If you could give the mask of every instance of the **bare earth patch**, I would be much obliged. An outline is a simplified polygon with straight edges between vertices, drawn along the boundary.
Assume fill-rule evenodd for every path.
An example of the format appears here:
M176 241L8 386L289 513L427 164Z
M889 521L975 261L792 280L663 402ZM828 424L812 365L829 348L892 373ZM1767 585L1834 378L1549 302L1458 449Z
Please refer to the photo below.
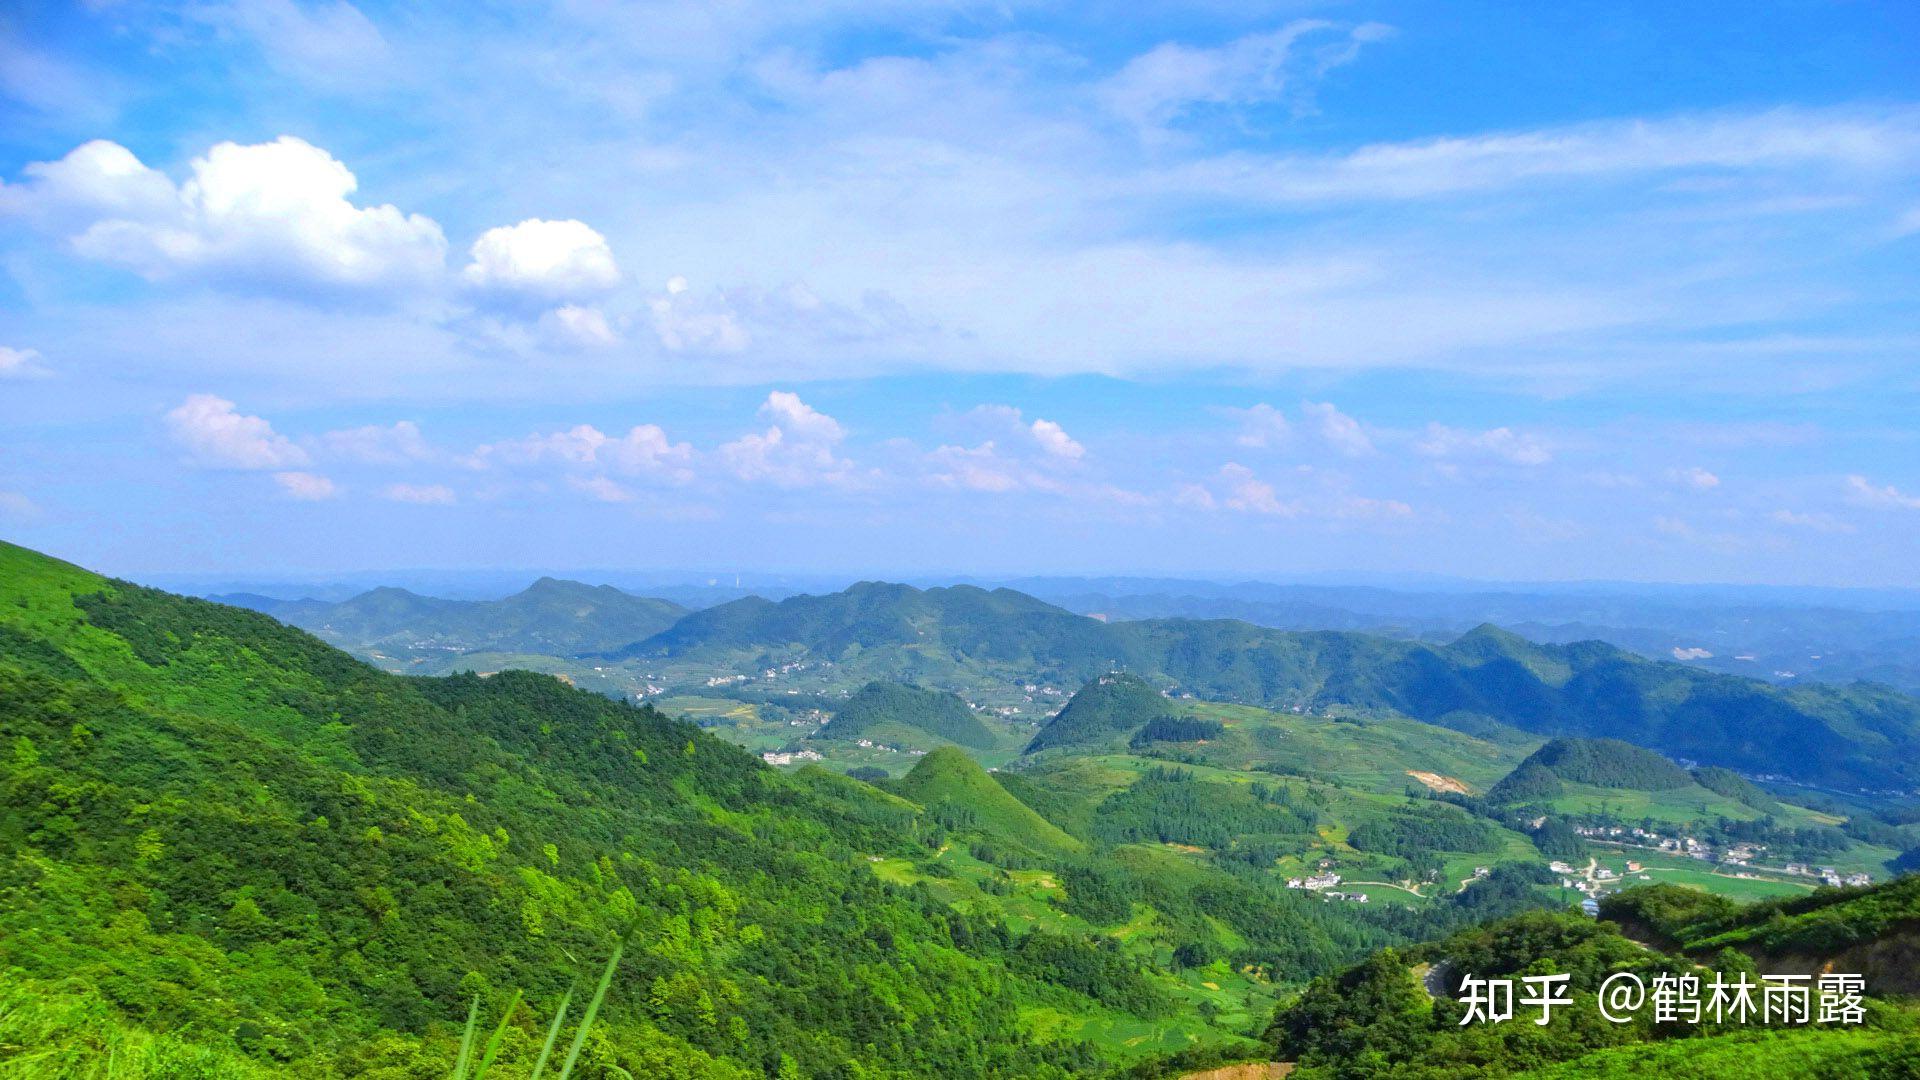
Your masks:
M1428 787L1436 791L1468 795L1472 794L1471 788L1460 780L1435 773L1408 769L1406 773Z
M1271 1062L1234 1065L1206 1071L1186 1074L1179 1080L1279 1080L1289 1075L1296 1066L1291 1062Z

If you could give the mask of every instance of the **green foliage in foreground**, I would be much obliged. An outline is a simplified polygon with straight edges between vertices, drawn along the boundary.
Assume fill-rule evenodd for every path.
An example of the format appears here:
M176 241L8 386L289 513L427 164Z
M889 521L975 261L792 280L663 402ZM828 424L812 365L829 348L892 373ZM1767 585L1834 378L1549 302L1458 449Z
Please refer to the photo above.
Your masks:
M1085 1044L1034 1042L1021 1019L1028 1007L1088 1015L1122 1011L1025 964L1021 939L991 917L958 913L922 888L887 885L872 874L868 857L923 853L929 824L914 806L862 784L813 772L786 777L688 725L526 673L413 681L382 674L264 616L107 581L16 548L0 547L0 623L11 635L0 665L0 960L13 1032L0 1040L0 1076L34 1076L35 1061L85 1062L116 1045L106 1077L141 1053L149 1076L249 1076L247 1061L304 1077L443 1080L456 1065L465 1015L508 1015L495 1074L525 1077L570 977L619 927L638 927L595 1023L563 1030L561 1046L580 1045L576 1077L885 1077L1089 1074L1116 1063ZM1091 950L1083 937L1067 937L1050 949ZM169 1061L217 1062L196 1073Z
M1778 924L1780 911L1806 901L1744 906L1667 885L1621 893L1605 909L1639 927L1693 940L1701 960L1662 954L1624 936L1616 924L1570 913L1530 912L1461 931L1438 942L1398 951L1384 950L1340 974L1316 979L1296 1001L1279 1012L1269 1035L1279 1057L1298 1060L1297 1078L1460 1078L1484 1076L1621 1076L1651 1068L1681 1076L1724 1077L1915 1075L1920 1066L1920 1017L1883 999L1869 999L1866 1027L1766 1028L1729 1022L1657 1022L1644 1006L1628 1023L1615 1024L1601 1016L1593 996L1610 974L1634 971L1648 983L1661 973L1712 975L1698 967L1754 975L1752 959L1719 945L1741 928L1758 933ZM1514 1022L1460 1024L1466 1008L1452 996L1466 973L1486 978L1563 972L1571 976L1573 1004L1556 1009L1548 1026L1534 1025L1524 1008ZM1818 907L1870 906L1879 913L1911 909L1912 883L1902 881ZM1862 920L1859 928L1897 933L1897 920ZM1423 978L1447 992L1432 997ZM1723 927L1721 935L1707 937L1702 927Z
M1853 947L1899 936L1920 945L1920 875L1908 875L1875 887L1821 890L1807 896L1765 901L1745 906L1670 885L1631 890L1608 897L1602 904L1603 916L1646 927L1692 954L1732 947L1773 956L1829 956ZM1909 972L1910 988L1920 987L1920 972Z

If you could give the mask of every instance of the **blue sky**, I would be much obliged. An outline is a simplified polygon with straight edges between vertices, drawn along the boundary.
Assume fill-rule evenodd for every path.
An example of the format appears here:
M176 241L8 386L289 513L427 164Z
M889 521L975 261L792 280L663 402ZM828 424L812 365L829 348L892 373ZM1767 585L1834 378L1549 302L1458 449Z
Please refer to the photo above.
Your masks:
M9 6L0 27L0 534L118 573L564 566L874 573L1140 572L1281 577L1323 571L1411 571L1495 577L1920 585L1920 9L1906 3L1657 4L1147 3L1128 13L1069 3L394 4L97 2Z

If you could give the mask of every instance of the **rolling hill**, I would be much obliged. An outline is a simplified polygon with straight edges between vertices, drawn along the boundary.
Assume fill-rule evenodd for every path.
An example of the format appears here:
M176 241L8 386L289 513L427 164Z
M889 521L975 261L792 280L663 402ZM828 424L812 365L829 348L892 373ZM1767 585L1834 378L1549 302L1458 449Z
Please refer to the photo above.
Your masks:
M1083 750L1124 746L1130 737L1153 721L1167 715L1171 709L1165 697L1138 676L1119 673L1094 679L1079 690L1061 711L1029 742L1027 753L1069 747Z
M906 728L975 749L994 747L1000 738L956 695L893 682L875 681L860 689L835 711L833 719L816 733L816 737L850 741L868 736L885 737L892 728Z
M951 746L929 752L901 779L890 786L897 794L942 816L958 831L974 833L1013 847L1038 854L1060 854L1081 851L1085 845L1045 819L1014 797L967 754Z

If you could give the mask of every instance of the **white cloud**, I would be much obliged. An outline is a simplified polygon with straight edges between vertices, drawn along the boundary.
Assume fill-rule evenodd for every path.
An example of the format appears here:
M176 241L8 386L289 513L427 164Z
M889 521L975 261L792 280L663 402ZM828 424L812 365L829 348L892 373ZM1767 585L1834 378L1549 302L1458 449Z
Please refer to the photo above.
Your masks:
M1372 441L1358 421L1344 413L1331 403L1318 403L1302 401L1303 421L1311 426L1321 439L1338 451L1349 456L1363 456L1375 452Z
M1231 509L1269 516L1292 518L1301 516L1306 510L1298 501L1282 501L1273 486L1259 479L1251 469L1237 463L1228 463L1219 469L1219 477L1226 490L1224 505Z
M658 339L665 348L674 352L737 353L751 346L752 338L725 297L719 294L699 295L692 293L685 278L675 276L667 283L665 291L650 299L649 306Z
M998 455L994 442L988 441L975 447L944 445L927 454L931 481L939 486L989 493L1003 493L1018 490L1024 486L1015 464L1004 460Z
M485 290L516 294L552 301L602 294L619 284L620 274L605 237L581 221L529 219L512 226L497 227L484 232L471 247L471 261L461 273L467 284Z
M1077 460L1085 455L1085 447L1069 436L1058 423L1042 419L1035 419L1030 428L1033 437L1045 453L1055 457Z
M1523 183L1696 170L1777 171L1805 166L1868 171L1897 165L1920 152L1920 112L1906 107L1879 114L1843 109L1782 109L1754 113L1686 115L1652 119L1609 120L1534 130L1376 144L1343 154L1312 156L1229 155L1196 161L1161 179L1164 185L1192 192L1204 190L1275 202L1419 199L1501 189Z
M1478 432L1449 427L1438 423L1430 423L1424 434L1414 445L1418 453L1437 458L1474 457L1489 458L1520 466L1538 466L1550 462L1553 456L1544 442L1535 436L1515 432L1505 426Z
M194 460L208 466L243 469L275 469L305 464L309 456L299 446L275 432L267 419L238 413L234 402L209 394L194 394L165 415L166 425L173 439L188 450Z
M458 500L452 488L440 484L420 485L404 483L392 483L381 489L380 497L389 501L421 505L452 505Z
M85 144L61 160L28 166L28 183L10 190L7 205L62 231L78 227L70 242L81 255L126 266L149 279L208 275L242 287L266 284L356 289L431 281L443 271L445 240L437 223L423 216L405 214L391 205L357 207L348 198L357 188L356 176L327 152L291 135L252 146L223 141L191 164L192 177L177 187L164 175L143 165L126 148L102 140Z
M801 441L835 443L844 439L844 430L835 419L812 408L792 392L773 391L759 410L760 415L786 430Z
M388 426L371 425L328 432L320 436L318 443L327 455L367 464L396 464L427 459L435 455L415 422L400 421Z
M1843 534L1857 532L1855 526L1830 514L1817 512L1805 513L1783 508L1773 511L1769 516L1769 520L1784 526L1831 534Z
M1218 47L1206 48L1167 42L1131 60L1101 87L1098 95L1110 110L1143 129L1161 128L1202 107L1232 108L1291 98L1296 111L1306 111L1312 81L1332 69L1355 58L1362 44L1383 39L1392 31L1378 22L1353 27L1331 46L1310 50L1298 48L1303 38L1339 29L1333 23L1317 20L1299 20L1272 31L1247 35Z
M835 449L844 437L844 431L836 420L812 408L791 392L772 391L758 414L771 425L764 431L745 435L720 447L719 454L734 476L749 482L766 482L785 489L820 485L845 486L857 482L851 462L838 456Z
M620 337L610 324L604 312L597 308L577 305L564 305L542 316L542 324L548 326L554 337L567 344L584 347L603 347L616 344Z
M1698 491L1708 491L1720 486L1721 480L1717 475L1699 466L1669 468L1665 474L1667 480L1672 484Z
M40 353L35 350L0 346L0 380L11 379L28 379L43 378L52 374L44 364Z
M287 496L298 501L322 501L336 497L340 493L337 485L326 476L304 471L281 471L273 474L273 478Z
M628 477L649 477L683 483L692 477L689 467L694 454L689 444L672 442L661 427L651 424L635 425L624 436L615 438L590 425L582 424L568 429L480 446L469 460L480 468L493 464L514 466L553 462L565 465L603 469Z
M635 498L634 493L608 477L595 475L588 477L571 476L566 479L569 486L602 502L619 503L630 502Z
M225 28L239 29L254 38L265 55L277 66L321 87L349 91L359 90L391 61L390 45L376 27L357 7L343 0L302 5L290 0L244 0L240 2L191 5L186 13Z
M1282 411L1266 403L1258 403L1245 409L1226 408L1226 413L1239 419L1242 429L1235 439L1236 444L1247 448L1264 449L1279 445L1287 439L1291 431L1291 426Z
M1875 485L1862 475L1852 475L1846 478L1846 488L1849 500L1858 505L1881 509L1920 509L1920 496L1906 494L1892 485Z

